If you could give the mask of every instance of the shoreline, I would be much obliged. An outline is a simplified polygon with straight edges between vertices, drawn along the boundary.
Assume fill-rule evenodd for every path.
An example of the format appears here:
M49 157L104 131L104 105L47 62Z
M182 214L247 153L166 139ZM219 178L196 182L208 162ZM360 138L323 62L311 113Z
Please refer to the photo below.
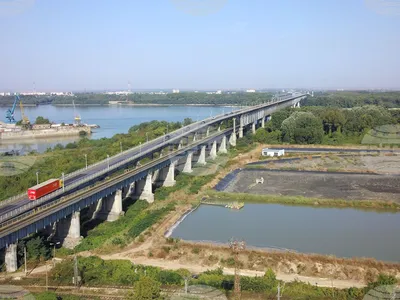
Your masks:
M9 142L25 140L40 140L50 138L74 137L79 137L81 131L86 131L86 136L90 136L92 132L91 131L90 126L86 128L73 129L63 130L51 130L53 131L45 130L37 130L17 132L12 132L0 133L0 144L4 142Z

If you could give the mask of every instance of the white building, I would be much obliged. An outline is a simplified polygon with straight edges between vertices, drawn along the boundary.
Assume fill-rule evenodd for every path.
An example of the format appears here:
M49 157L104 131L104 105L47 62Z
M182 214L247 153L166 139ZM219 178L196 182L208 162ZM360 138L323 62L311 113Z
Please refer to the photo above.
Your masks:
M279 150L277 149L272 149L264 148L262 151L262 155L265 156L273 157L276 156L284 156L285 151L284 150L284 149Z
M245 91L248 93L254 93L257 91L254 89L249 89Z
M180 93L180 90L178 89L173 89L172 92L173 93L175 94Z
M215 93L218 94L222 94L222 92L223 91L219 90Z

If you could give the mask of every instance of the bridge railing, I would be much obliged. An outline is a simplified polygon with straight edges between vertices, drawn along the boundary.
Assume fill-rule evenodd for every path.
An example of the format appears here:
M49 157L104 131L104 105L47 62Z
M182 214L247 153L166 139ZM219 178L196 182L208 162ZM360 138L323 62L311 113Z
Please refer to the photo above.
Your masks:
M15 210L0 216L0 228L13 223L21 219L21 216L25 217L31 214L32 209L36 207L41 210L56 204L63 200L63 196L55 200L45 204L43 204L52 198L62 194L63 193L62 189L56 191L37 200L30 202L26 205L22 206ZM125 164L130 162L132 160L138 159L142 156L140 153L132 157L128 158L115 164L112 168L100 171L89 176L83 180L75 183L69 186L64 191L70 190L78 186L86 181L88 181L106 173L111 170L119 167ZM69 195L66 197L70 198L74 196L74 194L79 194L92 188L91 186L84 188ZM158 146L149 149L142 154L150 153L159 147ZM12 218L12 220L8 220Z
M142 152L136 154L112 165L108 169L108 167L90 175L65 187L64 190L60 189L36 200L30 202L18 208L0 216L0 222L3 222L20 214L25 211L33 209L33 208L42 204L54 198L59 196L65 192L69 191L87 182L107 173L120 167L132 161L137 160L155 150L160 146L156 145L155 146Z
M58 190L43 197L39 199L23 206L29 209L51 199L60 195L65 191L68 191L94 178L117 168L121 166L121 162L112 164L112 160L118 159L120 157L140 149L144 145L131 148L105 159L90 165L86 169L86 167L65 175L63 179L67 179L73 176L84 173L89 170L103 164L106 165L110 161L110 168L106 168L82 179L66 186L64 190ZM184 137L182 136L187 133L195 130L206 123L232 114L232 112L204 119L191 124L169 133L171 135L178 135L170 140L173 140ZM149 144L155 144L155 146L143 152L138 153L132 157L126 159L122 161L124 163L137 159L139 155L146 154L150 151L154 151L154 149L159 147L157 143L165 139L165 135L164 135L150 141ZM2 201L0 201L0 207L14 202L20 199L21 200L27 196L25 192ZM22 207L0 216L0 222L18 214ZM295 98L299 96L288 96L281 99L269 101L268 103L273 104L273 103L285 101L291 98ZM234 114L239 114L254 110L254 106L253 107L235 111ZM266 103L261 103L255 107L265 106Z

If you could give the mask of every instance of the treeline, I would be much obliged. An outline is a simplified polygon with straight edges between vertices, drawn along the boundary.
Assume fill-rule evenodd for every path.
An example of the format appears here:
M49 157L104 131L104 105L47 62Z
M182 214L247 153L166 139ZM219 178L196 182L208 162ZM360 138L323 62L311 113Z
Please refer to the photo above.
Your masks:
M66 174L85 167L86 163L85 154L89 165L98 161L106 159L107 155L113 156L122 150L126 150L133 147L162 135L167 132L176 130L182 127L183 123L178 122L153 121L140 124L132 127L127 134L118 134L110 138L104 138L96 140L92 140L87 138L82 138L78 142L70 143L65 146L58 144L53 149L49 149L42 155L34 153L29 154L36 163L25 172L21 174L13 176L0 176L0 201L8 198L17 194L25 192L28 188L36 184L36 171L39 171L39 179L42 182L51 178L59 178L63 172ZM193 121L189 118L184 121L186 125Z
M109 104L109 101L120 101L129 102L135 104L181 105L193 104L216 105L256 105L271 100L273 94L269 93L250 93L238 92L234 94L212 94L188 92L184 92L176 94L140 94L138 93L127 95L88 94L76 94L74 98L61 97L57 98L53 101L53 104L72 104L73 98L76 104L81 104L88 105L99 104L104 105Z
M46 104L50 104L57 98L70 98L72 97L52 96L20 96L20 98L24 105L35 105ZM15 100L15 96L1 96L0 99L0 107L3 106L11 107L13 104ZM17 103L17 109L19 109L19 103Z
M272 114L272 120L266 124L266 128L257 130L255 137L256 141L264 143L285 143L308 144L332 144L355 143L360 143L364 135L371 129L381 125L394 124L398 124L398 116L396 110L389 110L383 107L368 105L370 106L357 107L350 109L345 109L321 107L303 107L299 109L288 108Z
M350 108L368 105L376 105L383 106L387 108L400 108L400 92L379 92L357 91L350 92L318 92L314 93L314 97L307 97L303 102L302 100L302 105L307 106L323 106L343 108Z
M137 265L133 264L129 261L117 260L103 260L97 257L79 257L77 263L83 286L131 286L133 294L126 295L126 299L161 299L161 287L176 286L183 287L185 283L185 278L189 278L189 285L204 285L228 292L233 291L234 275L224 275L222 269L204 272L193 278L188 270L182 269L176 271L164 270L156 267ZM397 283L396 277L381 274L365 288L356 288L342 289L319 287L297 281L290 282L285 284L277 279L273 270L268 269L263 276L253 277L241 276L241 290L262 294L275 299L277 292L278 284L284 287L284 298L313 299L361 300L371 289L383 285L392 285ZM71 280L74 276L73 259L68 259L55 265L50 274L50 283L54 285L70 285ZM143 297L143 295L153 295L148 298Z

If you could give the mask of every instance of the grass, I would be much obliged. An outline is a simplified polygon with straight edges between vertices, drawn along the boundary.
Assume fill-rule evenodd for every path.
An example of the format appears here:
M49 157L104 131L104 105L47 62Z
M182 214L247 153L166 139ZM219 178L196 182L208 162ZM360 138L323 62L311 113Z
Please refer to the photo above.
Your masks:
M264 203L279 204L292 205L313 206L317 205L322 207L345 208L352 208L369 209L391 211L395 212L400 210L400 204L394 202L380 201L354 200L332 199L308 198L300 196L291 196L269 195L257 195L241 193L235 193L217 192L210 189L207 193L211 200L224 201L228 202L237 201L248 203Z
M124 246L137 237L144 231L160 220L167 214L175 208L175 204L171 203L163 207L150 206L146 201L137 201L136 203L130 206L125 215L121 217L116 221L111 223L105 222L100 224L93 229L89 231L87 237L74 249L77 251L86 251L104 247L104 245L108 243L113 245L122 247Z

